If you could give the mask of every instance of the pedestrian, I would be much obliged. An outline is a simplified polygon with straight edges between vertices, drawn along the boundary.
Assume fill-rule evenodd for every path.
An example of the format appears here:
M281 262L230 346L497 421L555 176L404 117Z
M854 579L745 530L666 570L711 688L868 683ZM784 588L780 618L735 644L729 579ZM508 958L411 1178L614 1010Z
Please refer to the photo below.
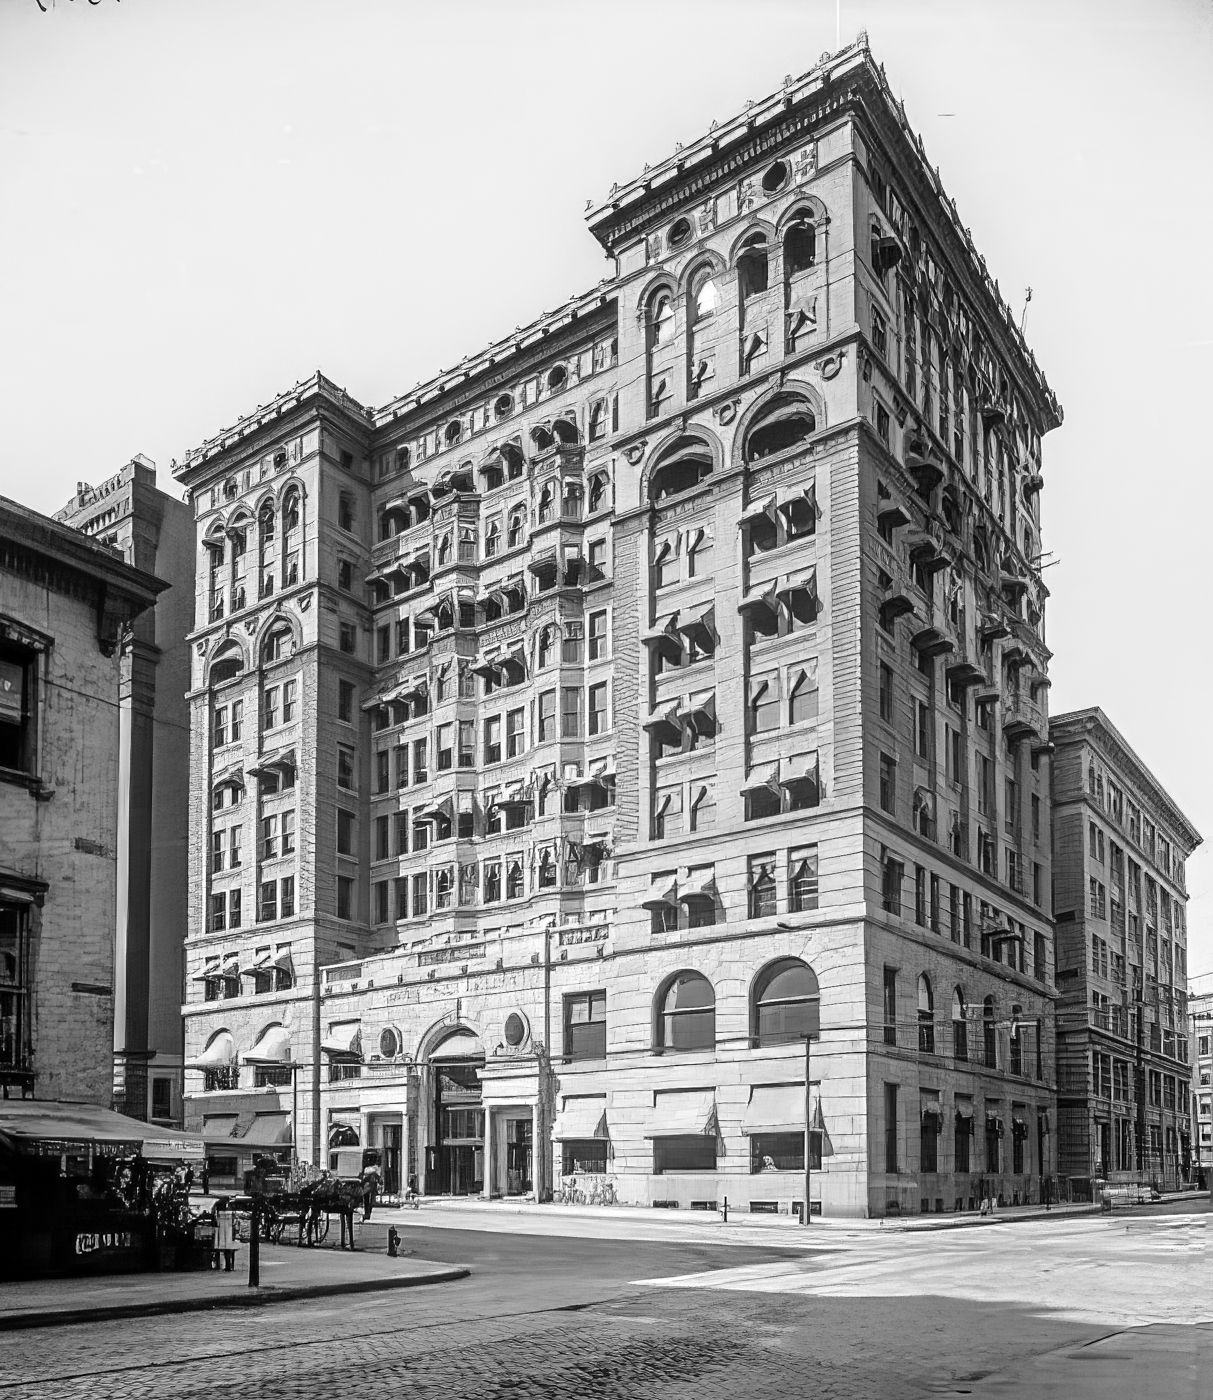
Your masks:
M370 1220L379 1182L377 1169L373 1166L367 1166L361 1174L362 1186L363 1220L364 1223Z
M223 1271L232 1272L235 1266L235 1255L237 1242L234 1215L230 1209L228 1197L220 1197L212 1212L215 1224L215 1240L214 1249L217 1268L219 1256L223 1257Z
M209 1196L209 1159L204 1159L200 1174L201 1190L203 1196Z

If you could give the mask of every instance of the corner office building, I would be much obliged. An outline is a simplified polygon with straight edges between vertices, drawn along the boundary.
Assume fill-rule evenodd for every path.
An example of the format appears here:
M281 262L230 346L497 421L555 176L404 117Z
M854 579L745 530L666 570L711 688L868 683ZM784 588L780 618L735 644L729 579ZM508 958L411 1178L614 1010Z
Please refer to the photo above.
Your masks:
M1054 746L1054 906L1057 935L1057 1036L1060 1175L1084 1196L1092 1180L1151 1183L1170 1191L1193 1179L1185 863L1202 838L1099 708L1054 716L1049 727Z
M358 1141L383 1146L389 1187L495 1195L612 1188L622 1201L788 1209L803 1196L806 1006L820 996L821 1038L813 1047L814 1191L827 1215L952 1210L987 1194L1033 1201L1055 1169L1048 745L1040 528L1041 440L1061 411L863 42L612 194L588 224L616 264L612 280L381 409L369 410L317 374L190 455L177 472L195 506L198 552L192 691L190 931L187 947L187 1123L209 1133L217 1169L233 1171L264 1144L322 1161L329 1146Z

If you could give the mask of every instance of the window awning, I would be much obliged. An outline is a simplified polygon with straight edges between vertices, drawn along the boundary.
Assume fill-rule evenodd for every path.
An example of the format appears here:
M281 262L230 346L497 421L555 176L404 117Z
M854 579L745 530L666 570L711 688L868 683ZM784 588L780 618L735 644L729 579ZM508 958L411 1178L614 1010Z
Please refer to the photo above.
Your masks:
M646 899L641 902L641 907L650 911L658 911L667 907L676 908L678 903L678 889L676 880L671 880L665 886L654 885Z
M289 1113L283 1112L258 1113L240 1140L242 1144L249 1145L276 1146L292 1142L292 1127Z
M777 503L777 494L771 494L766 497L751 504L738 518L738 529L764 515L772 519Z
M650 730L664 726L679 727L679 716L680 706L677 701L657 708L650 712L642 724L643 729Z
M641 641L646 644L659 644L666 643L671 644L677 650L681 651L681 639L679 635L678 619L679 615L677 610L667 616L651 629L642 634Z
M715 623L715 602L709 602L698 607L691 609L685 620L676 624L676 630L680 633L690 636L706 633L710 637L713 631ZM680 616L675 613L674 618Z
M227 765L214 774L211 785L216 788L227 786L243 788L245 784L242 762Z
M808 622L814 621L818 599L816 567L784 576L776 589L776 596L787 601L788 608L799 621Z
M230 1067L236 1060L236 1047L232 1035L225 1031L219 1033L199 1056L194 1059L186 1061L186 1067L198 1069L214 1069Z
M437 801L423 810L419 815L420 820L435 822L441 819L454 821L454 807L452 798L448 796Z
M779 786L789 788L804 784L818 785L819 779L819 760L816 752L806 758L789 762L788 769L779 779Z
M714 901L718 893L716 883L712 875L708 875L685 886L678 896L679 902L684 903L696 899L705 899Z
M566 1100L564 1108L555 1116L551 1131L552 1140L584 1140L609 1138L605 1096L597 1098Z
M806 522L819 514L815 492L815 483L811 483L806 487L785 488L777 493L776 508L786 514L791 522L795 525L802 521Z
M740 789L740 794L745 795L765 788L775 791L779 785L779 764L777 762L756 769L749 775Z
M777 610L777 580L771 580L755 586L748 590L738 605L738 611L744 612L759 607L764 607L773 612Z
M483 653L478 656L470 668L472 672L488 680L493 680L500 669L505 659L504 655L497 651L489 653Z
M258 776L285 769L293 769L297 767L295 747L290 747L277 750L265 755L254 765L249 767L248 772L253 775Z
M351 1030L348 1023L334 1028L327 1039L321 1040L321 1053L334 1057L361 1059L361 1025L357 1025Z
M804 1131L806 1124L805 1090L803 1083L755 1086L743 1120L742 1130L744 1134Z
M392 698L401 701L405 701L415 698L423 698L428 692L428 678L424 675L415 675L405 682L392 693Z
M661 1093L653 1112L653 1117L643 1135L647 1138L682 1136L714 1136L717 1131L717 1119L714 1089Z
M288 972L293 974L293 962L291 953L289 948L277 954L267 966Z
M256 1065L278 1065L291 1063L292 1057L290 1036L285 1027L279 1026L268 1029L251 1051L242 1054L240 1058L242 1063Z
M238 1124L238 1114L204 1115L202 1130L202 1136L206 1139L216 1139L225 1140L235 1137Z

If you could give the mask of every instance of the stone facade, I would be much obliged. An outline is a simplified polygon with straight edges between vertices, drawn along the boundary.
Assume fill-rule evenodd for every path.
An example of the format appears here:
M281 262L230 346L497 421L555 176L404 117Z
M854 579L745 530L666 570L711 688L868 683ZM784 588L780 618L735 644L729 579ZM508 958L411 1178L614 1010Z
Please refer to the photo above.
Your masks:
M381 409L365 409L317 374L197 450L177 469L194 505L199 555L192 705L187 1126L203 1126L233 1172L257 1142L288 1140L317 1163L344 1141L382 1147L390 1185L491 1194L576 1192L643 1203L789 1210L803 1201L807 1098L812 1116L812 1199L829 1215L954 1210L987 1195L1034 1200L1055 1171L1048 758L1040 542L1041 439L1061 412L864 45L845 51L622 189L586 217L616 267L612 280ZM806 1086L805 1036L819 1017Z
M114 927L118 833L121 639L166 584L124 563L116 552L11 501L0 498L0 1093L110 1104L114 1029Z
M1084 1193L1091 1181L1150 1182L1170 1190L1191 1178L1191 1133L1185 862L1202 838L1099 708L1056 715L1049 724L1054 756L1054 894L1059 1000L1057 1013L1060 1173Z
M1189 1044L1192 1062L1191 1105L1192 1179L1207 1190L1213 1180L1213 993L1206 992L1189 996L1190 1033Z
M185 931L188 784L180 780L188 770L188 717L189 649L186 637L193 623L194 533L190 508L157 488L155 465L139 456L96 488L80 482L75 496L54 518L118 550L127 562L168 582L169 588L123 638L121 651L119 785L114 1000L114 1107L132 1117L180 1123L182 1104L182 953Z

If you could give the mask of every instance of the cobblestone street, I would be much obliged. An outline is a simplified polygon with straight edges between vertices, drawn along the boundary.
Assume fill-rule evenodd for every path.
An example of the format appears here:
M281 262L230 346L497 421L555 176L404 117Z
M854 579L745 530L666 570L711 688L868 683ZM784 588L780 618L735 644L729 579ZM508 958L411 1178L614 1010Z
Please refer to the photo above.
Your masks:
M1155 1222L1087 1220L1057 1231L1032 1225L925 1235L829 1236L827 1249L803 1248L783 1237L750 1247L411 1227L405 1242L418 1256L471 1265L471 1279L428 1289L282 1305L246 1312L175 1316L11 1334L0 1340L3 1400L161 1400L239 1392L274 1400L332 1400L392 1393L418 1397L576 1397L626 1400L630 1397L867 1397L1050 1394L1051 1362L1061 1357L1068 1396L1118 1396L1138 1354L1148 1361L1158 1394L1186 1396L1183 1379L1213 1334L1193 1325L1115 1332L1079 1318L1080 1309L1034 1304L1025 1296L1034 1269L1060 1274L1094 1308L1123 1256L1125 1233L1156 1286L1154 1313L1197 1323L1211 1314L1184 1297L1183 1272L1157 1242L1177 1238L1175 1217ZM957 1264L958 1252L983 1252L990 1286L977 1291ZM1205 1270L1201 1216L1179 1222L1189 1233L1192 1267ZM954 1280L933 1290L931 1279L942 1270ZM1017 1375L1035 1367L1027 1390ZM1101 1389L1082 1390L1085 1376Z

